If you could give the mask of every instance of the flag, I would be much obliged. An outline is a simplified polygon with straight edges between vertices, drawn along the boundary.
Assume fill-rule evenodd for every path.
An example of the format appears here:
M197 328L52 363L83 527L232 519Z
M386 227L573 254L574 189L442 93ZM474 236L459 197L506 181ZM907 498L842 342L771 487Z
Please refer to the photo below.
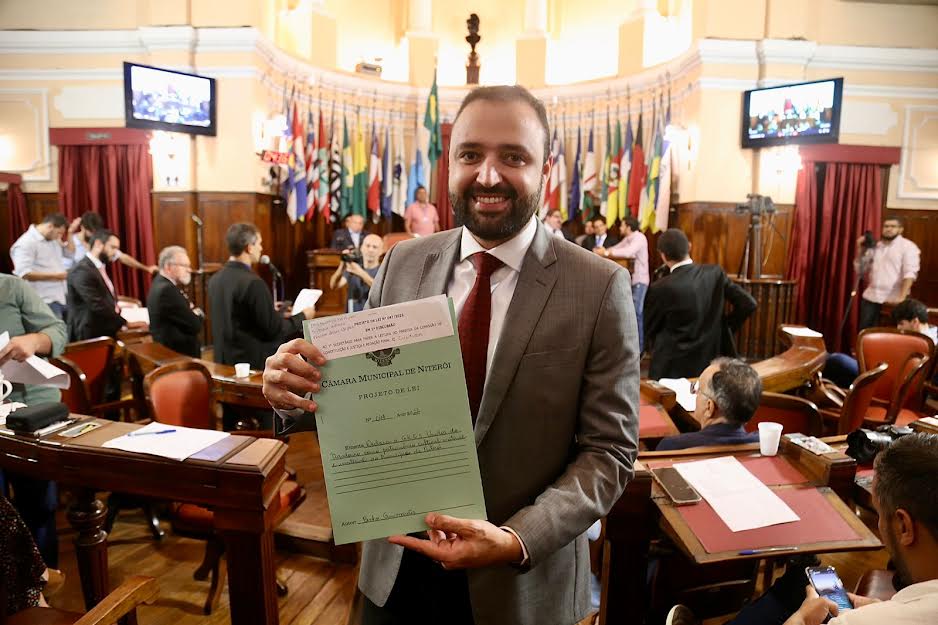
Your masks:
M411 166L407 187L407 204L408 206L414 202L417 187L420 186L426 188L426 182L422 158L422 154L418 147L414 162Z
M344 199L343 188L344 179L343 170L343 153L339 141L338 125L336 121L333 107L330 149L330 162L328 174L329 186L329 193L328 210L330 221L336 223L343 210Z
M610 151L609 170L609 175L607 181L608 190L606 218L607 226L611 228L615 222L619 217L619 198L618 200L619 189L621 153L622 148L621 141L621 123L617 119L614 143Z
M628 193L631 170L631 162L634 139L630 115L627 121L626 133L621 154L619 174L620 178L619 189L619 215L622 219L629 214L628 207Z
M368 181L368 154L365 146L364 135L361 130L360 116L356 118L355 139L353 147L353 193L352 210L355 214L366 216L367 211Z
M380 149L376 127L373 121L372 134L372 140L368 173L367 204L368 211L371 212L372 221L376 223L380 220L381 214L381 205L382 191L381 187L382 179L382 165L380 155Z
M543 194L541 208L539 214L539 218L543 220L550 210L558 209L559 205L559 170L558 163L559 145L556 128L555 127L551 145L550 161L551 165L549 177Z
M581 169L582 165L581 160L581 131L578 126L577 137L577 145L572 174L568 204L568 218L573 220L578 218L581 204Z
M603 160L600 182L600 216L606 217L608 210L608 194L609 188L608 184L610 172L612 144L612 139L609 116L607 112L605 152Z
M596 155L594 149L594 137L592 123L591 125L588 140L588 144L583 164L582 183L582 191L583 195L582 208L582 214L584 221L588 220L593 218L596 209L592 193L595 189L597 184Z
M399 127L395 134L395 150L393 172L392 197L392 211L397 214L403 217L406 211L407 203L408 182L404 152L403 130Z
M631 165L630 178L628 188L628 206L633 217L639 218L639 207L642 191L645 181L645 168L643 148L643 141L642 114L640 111L638 122L631 158Z
M349 139L349 131L346 117L343 114L343 133L342 156L342 207L340 218L345 219L348 215L352 213L353 201L353 167L352 146Z
M428 154L428 158L431 169L442 154L442 137L440 120L436 71L435 70L433 84L428 97L423 125L429 131Z
M656 196L662 145L662 136L660 119L653 123L654 131L650 152L647 158L648 164L648 170L645 188L642 199L640 226L643 231L652 228L656 221L655 216Z
M319 173L321 165L314 131L315 127L314 120L310 109L307 114L306 156L305 160L306 168L306 187L307 197L305 214L311 218L315 215L319 186Z
M319 164L318 174L319 178L317 189L316 207L326 221L331 221L330 208L330 166L329 143L326 138L324 118L320 107L319 114L317 157Z
M568 211L567 195L568 191L567 186L566 169L565 154L564 133L561 132L558 152L557 163L559 182L558 187L559 199L558 208L561 212L562 220L566 222Z
M307 209L305 150L305 143L304 130L300 121L296 104L294 102L292 120L292 146L288 169L288 175L290 179L289 190L287 202L287 212L292 224L304 217Z
M664 123L664 129L662 135L662 148L658 176L658 188L656 192L655 221L652 225L652 233L667 229L671 195L672 150L670 136L668 130L670 123L670 104L669 104Z
M293 193L294 180L293 169L295 164L293 154L293 137L290 110L290 106L285 91L285 111L284 116L285 122L283 134L283 150L287 155L287 162L281 166L284 171L280 172L284 179L281 189L284 201L286 205L287 213L291 223L295 223L296 219L295 202L291 213L290 198Z
M392 214L393 184L393 165L391 151L391 138L388 125L385 130L384 148L382 158L382 167L381 212L384 219L391 219Z

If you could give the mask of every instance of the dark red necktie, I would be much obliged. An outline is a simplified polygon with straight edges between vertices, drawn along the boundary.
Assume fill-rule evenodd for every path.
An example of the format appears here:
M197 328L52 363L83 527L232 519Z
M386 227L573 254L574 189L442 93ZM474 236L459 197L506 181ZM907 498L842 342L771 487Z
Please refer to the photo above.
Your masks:
M485 252L479 252L468 257L477 271L476 279L462 309L458 324L458 328L471 414L474 424L481 403L486 376L486 368L491 316L491 275L504 264L497 258Z

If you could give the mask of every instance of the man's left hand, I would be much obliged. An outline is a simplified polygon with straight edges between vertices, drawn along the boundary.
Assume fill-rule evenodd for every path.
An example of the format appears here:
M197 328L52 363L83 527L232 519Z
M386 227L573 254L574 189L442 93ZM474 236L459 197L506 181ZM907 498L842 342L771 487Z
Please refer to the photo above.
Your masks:
M445 569L463 569L522 562L523 552L519 539L512 534L486 521L469 519L462 519L430 512L424 520L429 527L427 540L408 536L391 536L389 542L411 549L436 561Z
M34 355L39 348L39 343L35 334L27 334L10 338L9 343L0 350L0 365L4 364L10 360L21 362Z
M833 616L837 616L839 612L837 605L831 600L819 597L816 591L811 585L806 588L806 599L799 608L789 619L785 621L784 625L820 625L825 622L829 615Z

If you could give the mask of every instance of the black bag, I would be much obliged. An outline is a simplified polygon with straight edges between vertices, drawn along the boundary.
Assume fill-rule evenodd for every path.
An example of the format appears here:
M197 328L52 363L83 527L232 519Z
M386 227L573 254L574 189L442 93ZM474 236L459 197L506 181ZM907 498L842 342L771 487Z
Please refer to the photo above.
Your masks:
M59 402L45 402L18 409L7 417L6 426L9 430L16 432L32 433L57 422L65 420L69 414L69 409L66 404Z

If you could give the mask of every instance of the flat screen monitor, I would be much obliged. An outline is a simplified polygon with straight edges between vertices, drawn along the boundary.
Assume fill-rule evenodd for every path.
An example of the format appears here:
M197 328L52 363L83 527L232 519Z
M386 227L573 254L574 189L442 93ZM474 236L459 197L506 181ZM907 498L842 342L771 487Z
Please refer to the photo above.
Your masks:
M216 132L216 90L215 79L182 72L125 62L124 67L125 118L127 127L215 136Z
M797 144L834 143L838 142L843 82L843 78L836 78L746 91L743 96L742 147L751 148Z

